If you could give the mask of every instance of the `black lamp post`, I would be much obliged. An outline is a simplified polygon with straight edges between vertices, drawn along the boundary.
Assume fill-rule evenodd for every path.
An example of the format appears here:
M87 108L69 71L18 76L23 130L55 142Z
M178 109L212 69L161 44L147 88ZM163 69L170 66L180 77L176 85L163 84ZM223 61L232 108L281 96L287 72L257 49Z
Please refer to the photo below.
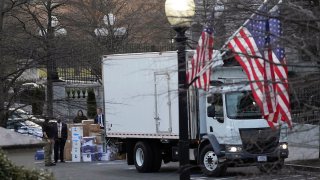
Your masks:
M175 38L176 43L177 47L178 61L178 82L179 92L178 96L179 100L179 151L180 173L180 180L190 179L189 162L189 146L188 123L187 95L186 64L186 40L185 31L190 27L194 13L194 0L166 0L165 6L166 14L170 23L177 34Z

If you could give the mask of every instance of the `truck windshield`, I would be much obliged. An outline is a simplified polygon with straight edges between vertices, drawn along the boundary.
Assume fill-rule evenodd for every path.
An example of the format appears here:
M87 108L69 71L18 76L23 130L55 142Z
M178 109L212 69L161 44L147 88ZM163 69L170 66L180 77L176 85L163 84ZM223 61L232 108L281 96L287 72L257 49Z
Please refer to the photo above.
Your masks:
M227 116L231 119L251 119L262 118L262 115L258 105L256 103L252 94L252 92L246 91L242 92L237 92L227 93L226 96Z

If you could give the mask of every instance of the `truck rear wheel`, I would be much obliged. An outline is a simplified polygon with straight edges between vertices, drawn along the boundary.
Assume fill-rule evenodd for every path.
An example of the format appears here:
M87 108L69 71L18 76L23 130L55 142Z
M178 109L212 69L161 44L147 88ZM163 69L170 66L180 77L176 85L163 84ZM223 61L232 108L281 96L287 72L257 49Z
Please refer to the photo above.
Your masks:
M152 159L153 159L152 155L152 151L150 146L148 143L139 141L140 142L137 142L134 148L134 163L136 168L138 172L144 173L151 172L152 168Z
M208 176L220 176L224 174L226 172L227 168L227 167L222 164L219 163L219 159L217 155L215 153L213 149L211 144L207 144L202 150L200 154L200 163L201 169L204 174Z

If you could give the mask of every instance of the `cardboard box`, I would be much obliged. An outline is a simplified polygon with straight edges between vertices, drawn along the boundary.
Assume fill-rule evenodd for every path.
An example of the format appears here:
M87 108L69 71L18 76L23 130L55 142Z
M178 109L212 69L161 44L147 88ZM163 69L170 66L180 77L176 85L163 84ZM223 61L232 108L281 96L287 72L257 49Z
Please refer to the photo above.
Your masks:
M70 140L67 140L65 145L64 152L64 160L67 161L71 161L72 159L71 150L72 152L72 144Z
M88 128L90 128L90 124L83 124L83 136L89 136L90 129Z
M89 127L89 132L92 132L101 133L102 129L101 131L99 124L90 124Z
M101 132L89 132L89 136L101 136Z
M68 135L67 139L70 140L72 139L72 133L71 128L71 124L67 124L68 134Z
M64 160L67 161L72 161L72 159L71 148L65 148L64 153Z
M103 140L101 134L101 132L91 132L90 131L89 136L93 136L97 138L96 139L95 144L100 145L98 144L102 144Z
M97 135L96 138L96 144L103 144L103 139L101 138L103 138L101 135Z
M94 120L92 119L88 120L82 120L82 124L94 124Z

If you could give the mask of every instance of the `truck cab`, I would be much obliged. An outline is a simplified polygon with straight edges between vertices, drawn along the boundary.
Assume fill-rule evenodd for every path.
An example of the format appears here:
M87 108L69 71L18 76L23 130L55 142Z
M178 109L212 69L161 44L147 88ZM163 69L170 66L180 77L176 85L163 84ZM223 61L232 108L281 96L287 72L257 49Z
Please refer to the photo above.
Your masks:
M201 166L204 173L210 176L217 176L221 175L226 171L227 167L240 166L257 165L260 170L264 172L279 169L283 166L284 159L288 157L288 145L286 141L287 133L287 127L283 126L276 127L275 129L270 128L267 122L263 117L258 105L256 104L249 84L245 76L240 67L232 67L228 68L224 67L215 71L211 88L209 92L198 91L199 104L199 108L206 112L206 116L200 116L201 145L199 147L199 156L198 162Z

